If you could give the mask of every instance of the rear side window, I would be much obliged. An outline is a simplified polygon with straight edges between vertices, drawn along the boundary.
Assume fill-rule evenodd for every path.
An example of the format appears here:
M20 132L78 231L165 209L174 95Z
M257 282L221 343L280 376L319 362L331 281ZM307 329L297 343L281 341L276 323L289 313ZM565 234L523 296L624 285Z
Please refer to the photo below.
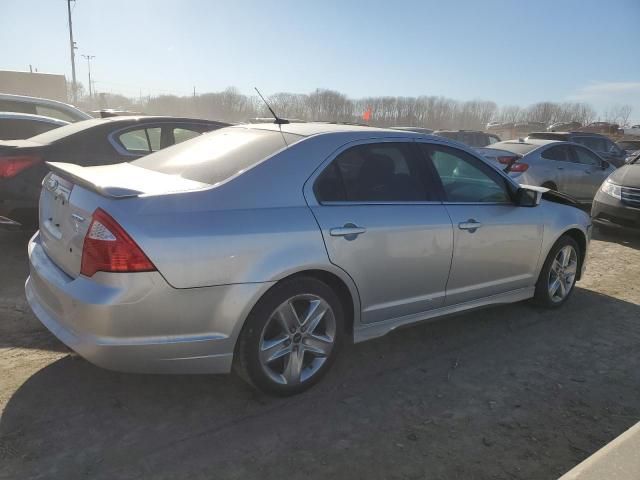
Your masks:
M561 145L546 149L541 155L542 158L549 160L567 162L573 162L573 158L569 149L566 145Z
M235 175L244 171L282 149L300 140L301 136L276 131L237 127L220 129L191 141L178 144L164 149L136 160L132 164L144 168L171 175L176 175L192 180L212 184L220 183Z
M411 145L403 143L377 143L356 146L342 152L320 176L315 185L315 193L320 202L342 201L365 202L401 202L424 201L429 199L423 179L424 161L414 155Z

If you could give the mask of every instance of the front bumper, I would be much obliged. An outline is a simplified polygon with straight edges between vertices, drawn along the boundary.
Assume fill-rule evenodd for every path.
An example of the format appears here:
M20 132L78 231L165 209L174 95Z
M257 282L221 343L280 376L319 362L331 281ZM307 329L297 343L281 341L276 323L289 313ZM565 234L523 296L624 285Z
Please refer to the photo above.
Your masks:
M99 272L89 279L81 275L74 279L58 268L46 254L36 233L29 243L30 274L25 285L27 299L34 313L51 332L70 348L89 361L104 368L121 371L144 373L228 373L231 368L235 344L244 320L257 300L270 287L272 283L239 284L187 289L176 289L170 286L158 272L124 273L109 273Z
M625 204L619 200L603 192L599 191L594 199L591 213L593 222L600 225L617 228L623 228L638 231L640 232L640 208L635 208Z

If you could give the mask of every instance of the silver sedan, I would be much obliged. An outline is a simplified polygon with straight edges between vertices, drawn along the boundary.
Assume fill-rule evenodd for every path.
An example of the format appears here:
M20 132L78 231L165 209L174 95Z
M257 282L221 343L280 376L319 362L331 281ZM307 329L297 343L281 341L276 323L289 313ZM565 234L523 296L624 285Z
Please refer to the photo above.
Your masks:
M570 195L580 202L590 204L603 181L614 171L615 167L591 150L583 146L572 142L538 139L504 141L494 144L489 147L477 149L484 157L503 169L507 170L512 178L521 184L538 185Z
M546 307L558 307L568 299L583 270L591 228L589 216L555 193L539 187L522 187L467 148L446 139L409 132L340 125L293 124L236 126L218 130L130 163L90 167L53 163L43 185L40 203L40 230L29 242L30 275L25 285L29 304L41 322L65 344L96 365L121 371L163 373L229 373L233 367L243 378L264 391L282 395L297 393L316 383L329 368L342 344L379 337L396 328L483 306L531 299Z

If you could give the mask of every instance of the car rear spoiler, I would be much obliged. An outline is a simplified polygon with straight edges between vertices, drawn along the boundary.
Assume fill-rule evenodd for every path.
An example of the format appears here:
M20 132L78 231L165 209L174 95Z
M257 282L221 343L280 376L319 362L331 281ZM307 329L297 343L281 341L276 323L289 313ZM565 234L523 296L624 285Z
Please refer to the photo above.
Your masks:
M52 172L71 181L75 184L108 198L127 198L147 194L151 195L183 192L197 190L210 187L209 184L186 179L176 175L170 175L140 167L127 163L109 165L86 167L68 163L52 162L46 162Z

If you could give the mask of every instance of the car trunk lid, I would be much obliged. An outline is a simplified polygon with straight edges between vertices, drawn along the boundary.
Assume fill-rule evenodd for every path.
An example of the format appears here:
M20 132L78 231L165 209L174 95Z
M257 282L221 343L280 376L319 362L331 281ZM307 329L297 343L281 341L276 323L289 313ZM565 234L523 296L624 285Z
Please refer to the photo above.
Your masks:
M92 219L92 215L99 206L108 211L111 202L143 195L172 194L206 188L210 185L185 179L181 177L152 171L126 163L106 166L86 167L63 163L48 163L52 171L44 178L39 205L39 216L41 243L48 256L68 275L74 278L80 274L84 239Z

